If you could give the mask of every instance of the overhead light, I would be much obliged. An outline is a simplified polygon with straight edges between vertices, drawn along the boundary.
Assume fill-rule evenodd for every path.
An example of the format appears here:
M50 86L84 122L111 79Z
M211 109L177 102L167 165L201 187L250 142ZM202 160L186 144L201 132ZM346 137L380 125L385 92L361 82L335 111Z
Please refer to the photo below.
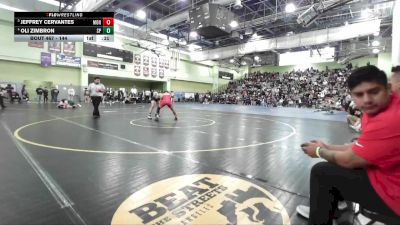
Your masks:
M376 40L375 39L372 43L372 46L375 47L379 46L380 44L380 42Z
M191 31L190 33L190 37L195 38L198 36L197 32L195 31Z
M381 51L378 49L373 49L372 52L375 54L377 54Z
M260 59L260 57L258 56L256 56L255 55L254 60L259 61Z
M220 55L216 54L215 53L214 58L219 58L219 56Z
M229 61L230 63L234 63L234 59L230 59Z
M243 8L243 6L241 2L241 0L235 0L235 5L234 3L233 8L238 10L239 9Z
M72 5L68 5L67 8L69 10L70 10L74 7Z
M19 8L13 7L6 5L0 3L0 8L11 11L18 12L24 12L28 10L24 10Z
M364 18L365 19L370 17L371 15L371 10L368 8L367 8L361 11L361 18Z
M375 37L379 36L380 32L378 31L373 34Z
M288 3L287 5L286 3L285 11L288 13L294 13L292 12L296 11L296 6L292 3Z
M136 17L137 17L141 20L145 20L146 18L146 12L143 10L141 9L136 12Z
M247 63L248 62L244 61L240 64L245 65L247 65Z
M231 21L230 25L232 28L236 28L238 26L238 22L234 20L232 21Z

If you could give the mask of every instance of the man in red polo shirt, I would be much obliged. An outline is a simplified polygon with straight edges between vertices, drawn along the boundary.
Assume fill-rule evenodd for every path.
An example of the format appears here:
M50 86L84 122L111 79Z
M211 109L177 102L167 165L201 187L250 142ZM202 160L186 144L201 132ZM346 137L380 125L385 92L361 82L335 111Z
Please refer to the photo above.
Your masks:
M324 224L331 224L339 200L346 200L359 203L365 208L391 217L400 220L400 97L396 94L392 94L390 84L388 84L386 74L374 66L366 66L353 71L347 81L352 97L358 107L363 111L362 124L362 133L355 143L346 145L334 145L326 144L320 141L311 141L301 145L302 151L312 158L320 157L328 161L319 163L313 166L310 178L310 192L309 225ZM298 206L297 211L303 216L308 208L304 206Z

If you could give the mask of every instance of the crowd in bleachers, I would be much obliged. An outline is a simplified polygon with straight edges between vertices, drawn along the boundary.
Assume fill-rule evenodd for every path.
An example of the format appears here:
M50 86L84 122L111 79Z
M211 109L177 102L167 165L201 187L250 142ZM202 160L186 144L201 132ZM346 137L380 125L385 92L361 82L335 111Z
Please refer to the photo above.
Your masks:
M313 107L317 108L346 109L350 103L351 99L346 87L346 80L352 70L348 68L320 71L311 68L304 71L294 71L283 73L266 73L257 72L246 74L243 79L231 81L224 92L213 94L206 94L206 101L214 103L229 104L258 105L270 107Z

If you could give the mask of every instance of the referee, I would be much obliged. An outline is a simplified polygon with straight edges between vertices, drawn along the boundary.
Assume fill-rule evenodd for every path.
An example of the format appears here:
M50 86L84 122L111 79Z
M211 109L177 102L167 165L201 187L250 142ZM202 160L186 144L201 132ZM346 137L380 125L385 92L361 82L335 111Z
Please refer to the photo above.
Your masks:
M104 85L100 83L100 79L99 77L95 77L93 83L89 84L88 88L91 98L94 107L93 116L95 118L99 118L100 116L99 110L99 106L101 102L103 97L103 93L105 92L105 87Z

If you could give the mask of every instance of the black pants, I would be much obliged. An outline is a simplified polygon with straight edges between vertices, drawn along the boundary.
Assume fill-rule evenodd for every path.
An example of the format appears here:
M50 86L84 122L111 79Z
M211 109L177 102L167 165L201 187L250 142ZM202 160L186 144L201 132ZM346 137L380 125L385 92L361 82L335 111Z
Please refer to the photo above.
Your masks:
M1 108L5 108L3 97L3 96L0 95L0 104Z
M93 116L100 116L99 110L99 106L102 100L102 97L98 96L93 96L91 97L92 101L94 107Z
M358 203L363 207L369 210L377 212L387 216L398 217L382 200L375 191L370 183L366 170L362 169L347 169L328 162L321 162L312 167L310 181L310 216L308 224L311 225L320 225L324 224L331 225L333 217L339 200L344 200Z
M44 103L47 103L48 101L48 96L46 95L44 95Z

